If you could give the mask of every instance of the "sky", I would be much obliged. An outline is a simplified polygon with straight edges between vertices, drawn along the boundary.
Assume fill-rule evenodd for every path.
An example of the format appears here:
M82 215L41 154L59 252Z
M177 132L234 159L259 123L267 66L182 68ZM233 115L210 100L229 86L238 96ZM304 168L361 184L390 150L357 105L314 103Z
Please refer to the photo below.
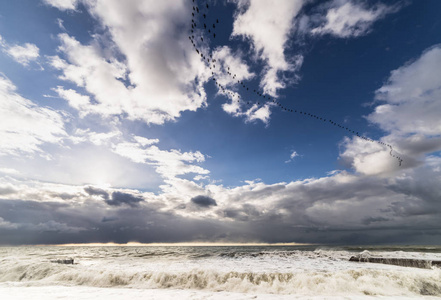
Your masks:
M441 2L436 0L415 1L347 0L163 0L21 0L0 2L0 245L88 243L189 243L193 242L232 243L396 244L441 244Z

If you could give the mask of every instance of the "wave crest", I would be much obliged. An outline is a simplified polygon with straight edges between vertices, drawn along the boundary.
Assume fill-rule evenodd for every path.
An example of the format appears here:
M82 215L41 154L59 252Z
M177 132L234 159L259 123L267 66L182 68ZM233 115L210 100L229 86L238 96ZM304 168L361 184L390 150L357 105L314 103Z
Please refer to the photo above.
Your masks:
M395 270L369 269L348 270L329 272L301 272L285 273L271 272L267 273L249 272L221 272L211 269L192 269L185 272L161 271L147 271L123 270L115 267L78 265L68 266L43 262L42 263L17 265L0 269L0 282L20 282L26 285L45 285L50 284L63 285L83 285L97 287L109 287L122 286L138 288L177 289L194 289L216 291L268 293L281 294L315 295L348 294L398 296L407 296L424 295L441 296L441 270L437 269L414 272Z

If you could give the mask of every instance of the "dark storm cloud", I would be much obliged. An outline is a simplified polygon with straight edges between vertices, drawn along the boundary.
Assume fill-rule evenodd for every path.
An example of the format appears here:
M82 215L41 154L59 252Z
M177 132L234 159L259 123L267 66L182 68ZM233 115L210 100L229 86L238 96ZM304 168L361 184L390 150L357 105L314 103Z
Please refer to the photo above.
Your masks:
M169 199L165 193L159 199L153 196L144 200L136 194L118 191L107 191L89 187L85 189L88 194L101 196L89 199L79 192L75 198L62 201L54 196L57 201L47 201L53 193L42 194L37 197L46 201L14 200L0 200L0 244L42 244L104 242L188 242L192 241L265 242L297 242L327 244L366 244L401 243L441 244L441 230L438 223L441 218L441 195L437 187L441 181L441 173L428 167L422 167L392 179L372 176L359 176L343 172L334 176L286 184L268 185L260 183L225 191L229 193L228 197L222 197L222 201L201 195L188 200L172 195Z
M139 202L143 201L143 198L139 197L126 193L116 191L112 193L112 195L111 199L105 200L106 203L113 206L119 206L123 204L126 204L132 207L133 207L137 206Z
M219 239L219 235L227 230L222 222L214 220L206 221L190 219L167 212L157 211L147 204L137 207L124 206L112 207L112 213L111 217L104 215L107 211L103 207L102 203L90 201L79 206L75 205L70 206L66 205L60 206L54 203L41 203L34 201L12 200L0 200L0 245L41 244L86 243L103 243L109 242L124 243L135 241L147 243L152 242L183 242L197 240L215 241Z
M217 204L215 200L207 196L200 195L192 198L191 197L191 202L201 207L204 207L217 206Z
M106 217L106 216L102 218L101 222L110 222L119 220L119 218L115 216Z
M102 189L97 188L90 186L84 188L85 192L92 196L96 195L101 196L106 200L110 199L109 198L109 193Z
M108 205L115 206L120 206L124 204L134 207L138 205L138 203L145 200L141 197L132 195L132 194L122 192L118 191L113 191L110 196L110 193L102 189L90 186L83 189L87 192L86 193L92 196L102 196L102 197Z
M245 204L239 209L226 209L222 211L219 212L220 215L224 217L229 218L240 221L247 221L251 218L255 219L256 218L260 216L261 214L255 207L255 206L249 204Z
M369 217L362 220L363 224L368 225L369 225L376 222L381 222L388 221L389 219L382 217Z

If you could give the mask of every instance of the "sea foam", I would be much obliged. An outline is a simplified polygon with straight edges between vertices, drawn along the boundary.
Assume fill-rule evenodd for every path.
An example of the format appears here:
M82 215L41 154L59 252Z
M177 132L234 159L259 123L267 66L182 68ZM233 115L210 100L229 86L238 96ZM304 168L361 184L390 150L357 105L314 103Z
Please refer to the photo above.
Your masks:
M51 250L46 252L42 249L32 252L12 250L4 254L0 263L0 283L32 287L60 285L116 288L197 290L211 292L226 292L307 296L327 296L344 295L361 296L365 295L418 297L424 295L441 296L441 270L437 268L427 270L377 264L352 263L347 260L352 254L346 251L323 250L261 251L240 251L244 249L199 249L194 252L182 250L180 255L160 250L161 255L143 255L156 251L151 249L120 249L115 247L107 249L92 248ZM52 263L54 254L57 260L64 255L75 256L75 264L71 265ZM417 252L408 254L414 257L418 256ZM427 257L429 254L420 254L419 257ZM390 251L381 255L390 255Z

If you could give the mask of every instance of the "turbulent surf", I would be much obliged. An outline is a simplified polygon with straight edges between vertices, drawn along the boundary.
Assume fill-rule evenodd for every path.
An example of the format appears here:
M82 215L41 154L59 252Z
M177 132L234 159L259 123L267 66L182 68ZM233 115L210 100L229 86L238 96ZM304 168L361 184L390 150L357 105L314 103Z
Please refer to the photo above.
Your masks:
M8 247L0 248L0 294L13 288L27 288L65 286L74 290L79 287L141 289L146 291L153 290L174 290L215 293L230 292L245 294L265 295L272 294L272 298L285 295L294 295L298 297L321 296L367 296L413 297L432 296L441 296L441 270L437 268L420 269L401 266L348 261L351 256L357 255L427 260L441 260L441 248L437 247L381 247L369 248L347 247L335 248L311 246L267 247L130 247L106 246L102 247Z

